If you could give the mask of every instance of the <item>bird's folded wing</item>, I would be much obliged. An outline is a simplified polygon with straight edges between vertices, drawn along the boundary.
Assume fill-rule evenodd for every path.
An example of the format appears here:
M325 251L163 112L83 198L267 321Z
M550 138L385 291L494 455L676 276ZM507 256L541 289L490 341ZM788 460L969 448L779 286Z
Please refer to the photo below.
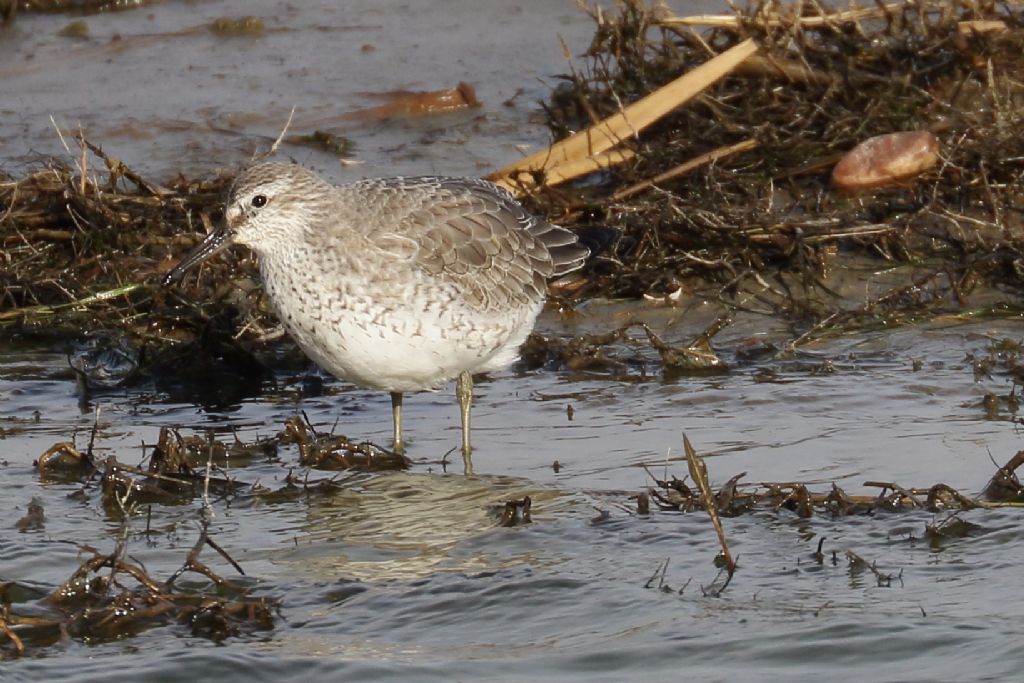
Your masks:
M546 279L556 274L556 266L546 236L553 239L552 249L576 241L571 232L552 226L530 214L506 193L485 182L460 179L430 178L421 182L434 184L428 200L412 208L386 233L378 236L380 247L399 250L413 260L415 266L435 277L458 288L466 302L482 310L542 299L546 289ZM586 256L586 248L578 247Z

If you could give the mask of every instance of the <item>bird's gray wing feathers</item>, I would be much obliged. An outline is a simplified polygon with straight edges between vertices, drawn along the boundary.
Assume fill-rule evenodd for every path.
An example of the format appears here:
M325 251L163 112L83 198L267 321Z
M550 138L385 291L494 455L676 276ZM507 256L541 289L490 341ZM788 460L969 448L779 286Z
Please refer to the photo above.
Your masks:
M456 178L428 177L393 179L400 187L391 187L394 200L405 205L400 217L384 239L394 242L403 238L414 240L418 248L412 256L417 266L429 273L459 286L467 303L483 309L500 308L512 304L537 301L544 297L547 278L565 274L582 266L590 250L577 242L575 233L531 215L505 190L483 180Z

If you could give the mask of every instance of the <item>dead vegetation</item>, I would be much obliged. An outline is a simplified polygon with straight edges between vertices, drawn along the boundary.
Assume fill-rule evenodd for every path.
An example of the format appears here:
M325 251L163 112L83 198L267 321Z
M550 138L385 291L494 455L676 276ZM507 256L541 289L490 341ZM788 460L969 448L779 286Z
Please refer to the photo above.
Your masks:
M970 307L970 293L982 288L1004 292L1012 310L1024 284L1022 250L1024 195L1024 139L1020 137L1024 83L1019 79L1024 43L1021 9L1004 3L965 0L954 2L888 3L837 12L817 3L759 2L733 16L677 17L635 1L620 2L618 13L590 10L597 28L590 49L545 104L550 126L558 138L574 132L585 158L595 140L598 155L613 150L626 157L580 188L559 187L560 148L555 144L547 161L527 160L501 172L511 183L532 173L524 188L548 215L572 222L599 222L623 227L624 238L581 294L661 297L681 291L713 296L727 306L791 318L799 333L828 334L886 319L891 323ZM853 197L832 187L829 174L841 155L869 137L896 131L931 131L940 141L941 163L921 177ZM914 265L916 278L907 289L930 290L924 298L894 289L857 310L843 309L825 282L852 255L864 255L888 265ZM679 75L694 72L742 47L747 55L750 40L757 50L711 82L679 85ZM667 99L674 91L677 105L652 123L632 110L654 95ZM554 164L554 178L546 179L543 163Z
M126 465L113 456L101 461L93 452L93 437L84 453L71 442L57 443L41 455L35 463L40 477L91 481L97 477L105 506L113 508L121 504L126 497L139 504L188 502L201 493L212 491L219 496L233 496L247 488L227 476L219 477L219 464L230 460L235 466L244 465L256 459L275 456L279 448L294 444L298 452L300 465L325 470L372 472L401 470L409 467L410 461L403 456L367 443L355 443L343 435L317 433L307 421L298 417L288 419L279 434L250 443L238 441L228 444L210 437L182 436L176 429L162 428L157 442L149 453L147 467ZM295 483L290 475L285 480L289 488ZM214 475L207 471L207 462L213 467Z
M81 550L87 557L65 582L50 593L38 595L34 589L14 582L0 583L0 632L16 656L24 655L30 649L55 644L70 637L91 640L112 640L156 626L177 623L187 625L193 635L209 638L218 642L246 631L273 629L276 604L270 599L249 597L246 585L224 579L198 558L204 547L212 547L242 575L241 569L210 537L204 528L180 569L163 582L149 575L144 567L127 556L127 545L122 539L109 554L83 544ZM186 572L198 573L210 581L211 591L182 590L174 584ZM32 609L18 603L27 602L31 596Z
M812 491L807 484L799 482L764 482L740 484L746 473L735 475L721 485L717 492L704 492L698 477L688 484L685 478L660 479L647 469L654 484L647 493L660 509L685 512L704 510L726 517L735 517L759 509L769 509L775 512L786 510L804 518L820 514L837 517L878 512L897 512L921 509L933 513L981 509L1024 506L1024 490L1015 471L1024 463L1024 450L996 470L980 498L969 496L944 483L923 487L905 487L895 482L865 481L862 486L879 490L876 495L850 495L834 483L825 491Z
M341 476L315 476L307 467L344 471L347 477L359 472L405 469L408 459L368 444L354 444L341 435L318 434L304 419L289 419L278 436L249 443L226 443L209 436L186 436L165 427L143 463L137 466L126 464L113 455L100 459L95 450L96 427L84 451L71 442L56 443L40 456L35 464L41 480L81 484L84 499L98 496L106 513L123 524L115 547L109 554L82 544L83 561L62 585L45 594L16 582L0 583L0 658L6 652L21 656L31 647L46 647L69 637L92 640L121 638L158 625L183 624L195 635L219 640L249 632L274 628L276 601L249 596L251 581L228 580L199 558L204 549L211 549L243 578L246 572L210 534L208 512L214 503L241 500L277 502L338 492L345 484ZM154 505L189 505L202 500L199 535L180 568L164 580L158 579L127 553L129 522ZM298 476L289 469L279 489L236 478L247 464L272 458L280 447L295 446L305 474ZM45 517L42 503L36 499L16 525L20 530L44 529ZM530 498L505 504L504 525L529 522ZM206 587L181 588L175 583L187 572L205 577Z
M877 495L850 495L833 481L828 491L813 491L810 484L799 482L765 482L740 484L747 473L741 473L730 478L715 491L711 487L706 460L698 454L684 433L683 444L689 477L658 478L648 467L643 467L653 482L648 490L633 497L637 502L637 515L649 515L652 501L662 511L686 512L703 511L708 517L722 546L715 563L722 570L713 582L700 588L703 594L716 596L725 591L736 573L738 565L730 550L722 518L732 518L762 510L810 518L817 514L838 518L854 515L870 515L882 512L897 513L919 510L945 515L942 519L926 525L925 535L934 541L963 537L975 527L960 517L959 513L971 510L1024 506L1024 489L1015 471L1024 463L1024 451L1017 452L1005 465L998 467L979 498L966 495L944 482L927 487L905 487L893 482L865 481L863 487L878 489ZM845 552L851 571L869 570L877 578L879 586L891 586L894 576L882 573L851 550ZM669 560L664 560L644 586L650 588L658 578L658 588L666 592L674 591L664 583ZM822 536L814 560L820 564L824 562ZM832 564L839 563L833 552Z

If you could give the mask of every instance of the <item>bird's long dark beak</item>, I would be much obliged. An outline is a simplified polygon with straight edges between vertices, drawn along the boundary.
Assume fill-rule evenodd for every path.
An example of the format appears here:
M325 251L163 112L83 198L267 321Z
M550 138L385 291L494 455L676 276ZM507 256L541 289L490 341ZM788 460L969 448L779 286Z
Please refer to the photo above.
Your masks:
M161 282L163 286L168 286L178 281L187 269L207 259L231 245L233 237L226 223L224 223L212 232L197 245L172 269L166 275Z

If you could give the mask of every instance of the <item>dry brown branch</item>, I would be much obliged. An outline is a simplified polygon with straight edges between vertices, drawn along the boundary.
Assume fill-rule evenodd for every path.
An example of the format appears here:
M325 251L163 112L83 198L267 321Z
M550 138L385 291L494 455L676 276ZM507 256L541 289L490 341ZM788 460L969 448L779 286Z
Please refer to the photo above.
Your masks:
M883 5L879 7L855 9L817 16L797 16L785 17L780 15L766 20L765 24L772 27L797 25L803 28L812 28L832 24L838 24L863 20L882 18L900 9L904 3L897 2ZM705 26L723 28L740 28L742 19L735 15L726 15L698 15L686 17L669 16L658 20L658 25L671 26Z
M618 190L611 195L610 201L620 201L626 199L657 185L679 177L697 168L727 157L756 149L758 144L756 140L748 139L735 144L719 148L684 162L647 180L642 181Z
M707 469L703 459L699 457L684 433L683 438L683 445L688 465L690 475L698 487L704 507L712 523L720 542L728 574L731 579L736 569L735 562L730 552L718 512L716 501L709 484Z
M1007 30L1006 22L999 20L976 20L974 21L962 21L958 23L958 31L963 34L976 34L994 32L1001 32Z
M16 656L23 656L25 653L25 646L23 642L16 632L11 628L8 622L9 616L9 608L5 605L0 605L0 633L7 637L14 648Z
M754 54L737 67L736 73L745 76L764 76L794 84L808 84L826 86L837 83L840 79L838 75L810 68L806 63L800 61L777 56L761 54Z
M636 158L635 152L628 150L612 150L591 156L562 162L546 169L543 174L543 186L548 187L553 187L582 176L622 164ZM497 178L494 182L520 196L526 194L536 186L536 176L532 174L519 174L514 179L511 177Z

